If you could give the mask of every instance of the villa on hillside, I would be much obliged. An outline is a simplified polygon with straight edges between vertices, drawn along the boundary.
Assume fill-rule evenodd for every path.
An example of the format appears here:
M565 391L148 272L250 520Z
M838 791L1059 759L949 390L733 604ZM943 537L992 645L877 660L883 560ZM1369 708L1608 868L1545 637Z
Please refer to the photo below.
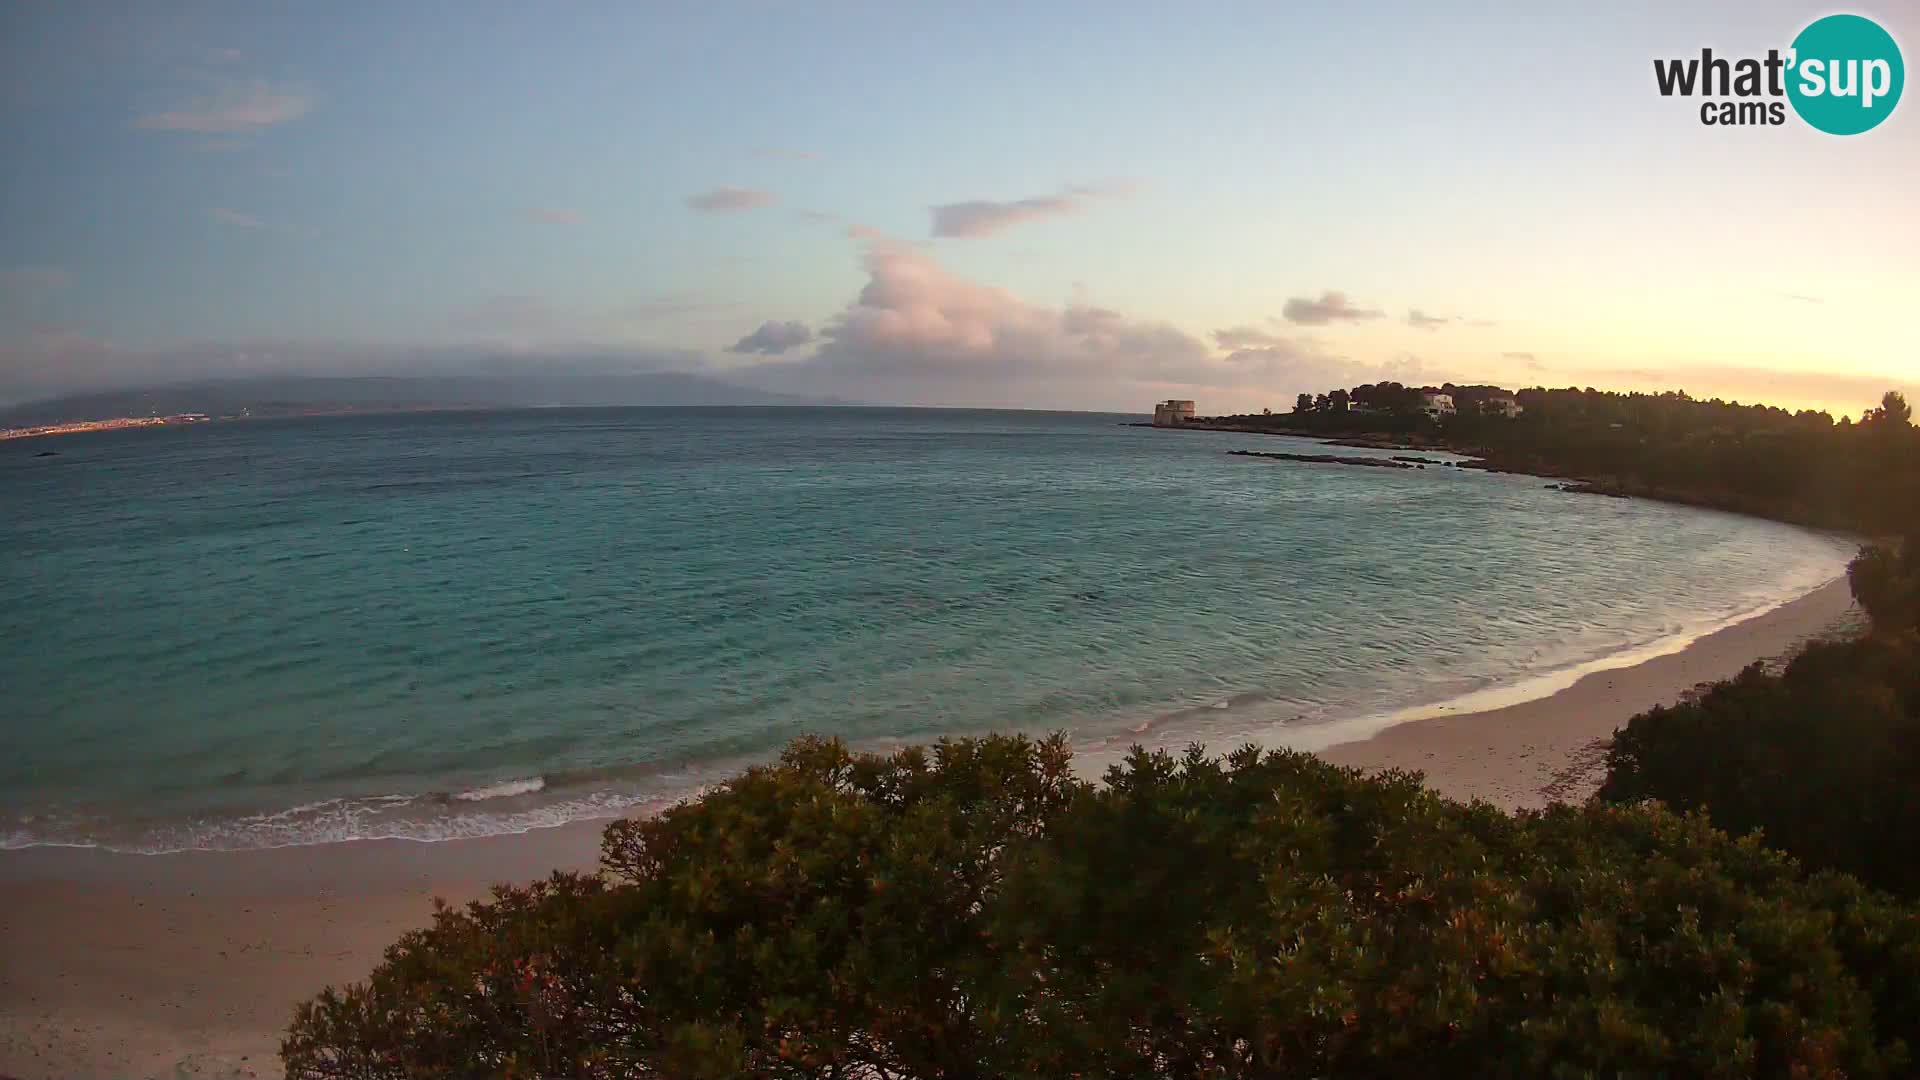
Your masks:
M1489 396L1482 401L1481 410L1483 414L1497 415L1509 418L1517 417L1523 409L1514 396L1509 394Z
M1422 390L1421 394L1422 402L1422 411L1431 417L1437 418L1446 415L1455 415L1456 407L1452 395L1438 390Z
M1162 427L1174 427L1193 420L1195 415L1195 404L1194 400L1171 399L1154 405L1153 426Z

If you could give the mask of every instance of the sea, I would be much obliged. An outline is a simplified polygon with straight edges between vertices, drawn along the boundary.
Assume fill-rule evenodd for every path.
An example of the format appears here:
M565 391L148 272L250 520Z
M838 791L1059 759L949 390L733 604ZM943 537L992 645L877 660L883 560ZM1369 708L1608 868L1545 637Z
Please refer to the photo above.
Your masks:
M425 841L512 832L656 808L698 792L809 732L875 749L988 732L1065 733L1089 768L1138 744L1322 748L1455 703L1540 697L1590 670L1636 661L1787 601L1842 573L1853 546L1841 538L1721 512L1549 490L1542 479L1435 465L1400 471L1236 457L1229 449L1327 452L1305 439L1129 427L1139 417L1073 413L860 408L627 408L458 412L237 421L0 442L0 848L72 844L144 853L312 844L381 837Z

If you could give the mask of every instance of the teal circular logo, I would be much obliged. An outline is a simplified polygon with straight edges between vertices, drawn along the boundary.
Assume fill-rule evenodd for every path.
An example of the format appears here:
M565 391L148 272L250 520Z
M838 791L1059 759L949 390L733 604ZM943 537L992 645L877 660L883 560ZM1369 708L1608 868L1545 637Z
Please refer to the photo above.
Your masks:
M1823 17L1807 26L1792 42L1787 93L1793 107L1803 120L1821 131L1836 135L1856 135L1874 128L1890 114L1899 101L1904 83L1904 67L1898 46L1890 34L1874 21L1857 15L1840 14Z

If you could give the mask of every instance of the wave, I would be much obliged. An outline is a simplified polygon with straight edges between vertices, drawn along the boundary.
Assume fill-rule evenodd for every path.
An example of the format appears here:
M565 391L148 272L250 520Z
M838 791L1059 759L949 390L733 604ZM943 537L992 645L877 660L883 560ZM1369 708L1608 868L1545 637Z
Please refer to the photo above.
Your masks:
M273 812L158 826L128 836L96 832L64 837L62 830L38 831L18 827L0 834L0 851L42 847L94 848L128 854L157 855L196 851L254 850L369 840L436 842L523 833L584 820L608 819L665 807L680 798L672 793L590 792L513 811L496 813L446 812L450 801L432 796L384 796L332 799Z
M1564 656L1522 676L1449 692L1432 699L1346 713L1262 693L1246 693L1155 714L1078 745L1076 767L1094 777L1136 743L1151 749L1174 749L1198 741L1220 747L1248 743L1315 752L1340 744L1362 741L1400 724L1426 719L1490 711L1551 697L1594 673L1627 668L1682 651L1708 636L1775 611L1846 577L1817 562L1803 567L1773 590L1751 595L1732 613L1686 620L1664 626L1652 640L1622 641L1593 654Z
M525 779L512 779L454 794L452 798L459 801L477 802L500 798L508 798L542 792L546 787L546 781L541 775Z

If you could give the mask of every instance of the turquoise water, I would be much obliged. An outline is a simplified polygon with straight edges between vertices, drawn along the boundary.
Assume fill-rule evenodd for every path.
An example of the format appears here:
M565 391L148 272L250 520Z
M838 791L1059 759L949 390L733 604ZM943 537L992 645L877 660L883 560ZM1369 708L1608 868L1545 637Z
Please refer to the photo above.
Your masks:
M1226 448L1309 449L1297 440L1140 429L1097 415L875 409L616 409L329 418L106 433L0 444L0 843L76 843L149 851L395 836L430 839L523 829L671 798L811 731L876 745L990 730L1063 731L1094 754L1126 743L1260 740L1311 747L1351 737L1383 714L1569 671L1660 642L1672 643L1794 596L1840 572L1848 545L1786 526L1686 508L1548 492L1538 479L1438 468L1401 472L1228 457Z

